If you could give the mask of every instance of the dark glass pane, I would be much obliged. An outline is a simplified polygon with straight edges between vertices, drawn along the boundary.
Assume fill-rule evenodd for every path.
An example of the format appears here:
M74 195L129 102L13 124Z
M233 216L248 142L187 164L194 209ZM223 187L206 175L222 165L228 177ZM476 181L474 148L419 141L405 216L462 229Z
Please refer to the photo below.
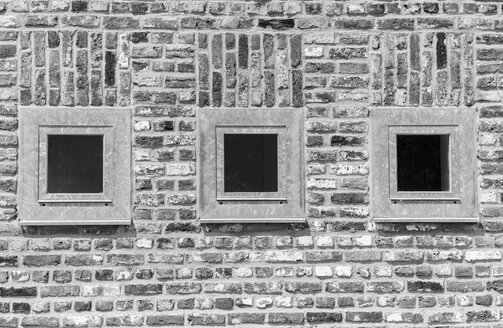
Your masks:
M224 134L224 192L278 192L277 134Z
M449 135L397 135L397 183L398 191L447 191L450 189L449 180Z
M48 170L47 193L103 193L103 135L48 135Z

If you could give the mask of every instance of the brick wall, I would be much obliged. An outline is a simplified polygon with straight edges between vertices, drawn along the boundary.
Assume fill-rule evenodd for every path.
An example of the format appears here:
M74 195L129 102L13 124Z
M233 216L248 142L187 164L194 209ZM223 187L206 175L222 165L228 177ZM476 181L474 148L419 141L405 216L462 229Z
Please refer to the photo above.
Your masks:
M492 327L503 318L503 270L501 248L503 244L503 91L503 6L500 1L248 1L195 1L15 0L0 3L0 327L81 327L272 325L319 325L383 327L461 326ZM129 106L134 116L134 204L132 226L20 227L16 213L18 124L17 113L32 106ZM306 225L200 225L197 219L196 178L196 113L198 107L305 107L306 117ZM472 107L479 112L478 133L480 224L375 224L372 219L369 171L368 112L383 107Z

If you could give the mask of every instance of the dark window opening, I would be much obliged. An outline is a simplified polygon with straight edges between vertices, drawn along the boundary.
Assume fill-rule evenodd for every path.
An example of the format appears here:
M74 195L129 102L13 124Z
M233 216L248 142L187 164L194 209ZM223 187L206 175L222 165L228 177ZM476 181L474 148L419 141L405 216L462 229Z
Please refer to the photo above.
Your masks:
M398 191L450 191L449 170L449 135L397 135L397 185Z
M103 192L103 135L48 135L48 170L47 193L99 193Z
M278 192L278 175L277 134L224 134L224 192Z

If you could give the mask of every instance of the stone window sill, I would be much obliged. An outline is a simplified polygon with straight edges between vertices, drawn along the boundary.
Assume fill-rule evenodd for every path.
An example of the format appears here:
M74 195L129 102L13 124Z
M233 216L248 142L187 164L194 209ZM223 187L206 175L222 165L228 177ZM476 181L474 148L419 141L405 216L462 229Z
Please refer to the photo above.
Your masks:
M456 217L450 218L425 218L403 217L384 217L382 218L374 218L374 222L379 223L480 223L480 217L468 217L454 218Z
M269 218L208 218L200 219L200 223L205 224L223 224L221 223L230 224L253 223L305 223L307 220L303 217L296 217L274 218Z
M18 223L22 226L51 226L88 225L96 226L109 225L131 225L131 218L126 218L122 220L115 219L111 220L102 219L102 220L98 219L88 220L49 220L45 221L39 220L22 220Z

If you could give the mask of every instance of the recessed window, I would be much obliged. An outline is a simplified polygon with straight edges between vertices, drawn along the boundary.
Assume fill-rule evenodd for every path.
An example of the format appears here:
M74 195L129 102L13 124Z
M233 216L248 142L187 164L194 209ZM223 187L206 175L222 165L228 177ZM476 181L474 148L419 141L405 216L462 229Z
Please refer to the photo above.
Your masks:
M384 222L388 221L395 222L478 222L476 173L477 169L476 138L475 131L476 111L471 108L379 108L371 111L371 145L372 199L374 220Z
M131 224L131 218L131 112L127 108L24 108L20 113L20 189L19 193L20 223L25 225L98 225Z
M278 177L277 144L278 136L275 134L224 134L224 174L225 178L224 185L225 192L278 192Z
M449 135L433 135L397 135L396 145L397 149L397 185L398 191L447 191L450 189L449 178Z
M103 193L103 135L48 135L48 166L47 193Z
M303 112L301 108L289 109L204 109L199 110L199 179L199 215L202 223L214 223L237 222L246 223L305 222L304 208L303 125Z

